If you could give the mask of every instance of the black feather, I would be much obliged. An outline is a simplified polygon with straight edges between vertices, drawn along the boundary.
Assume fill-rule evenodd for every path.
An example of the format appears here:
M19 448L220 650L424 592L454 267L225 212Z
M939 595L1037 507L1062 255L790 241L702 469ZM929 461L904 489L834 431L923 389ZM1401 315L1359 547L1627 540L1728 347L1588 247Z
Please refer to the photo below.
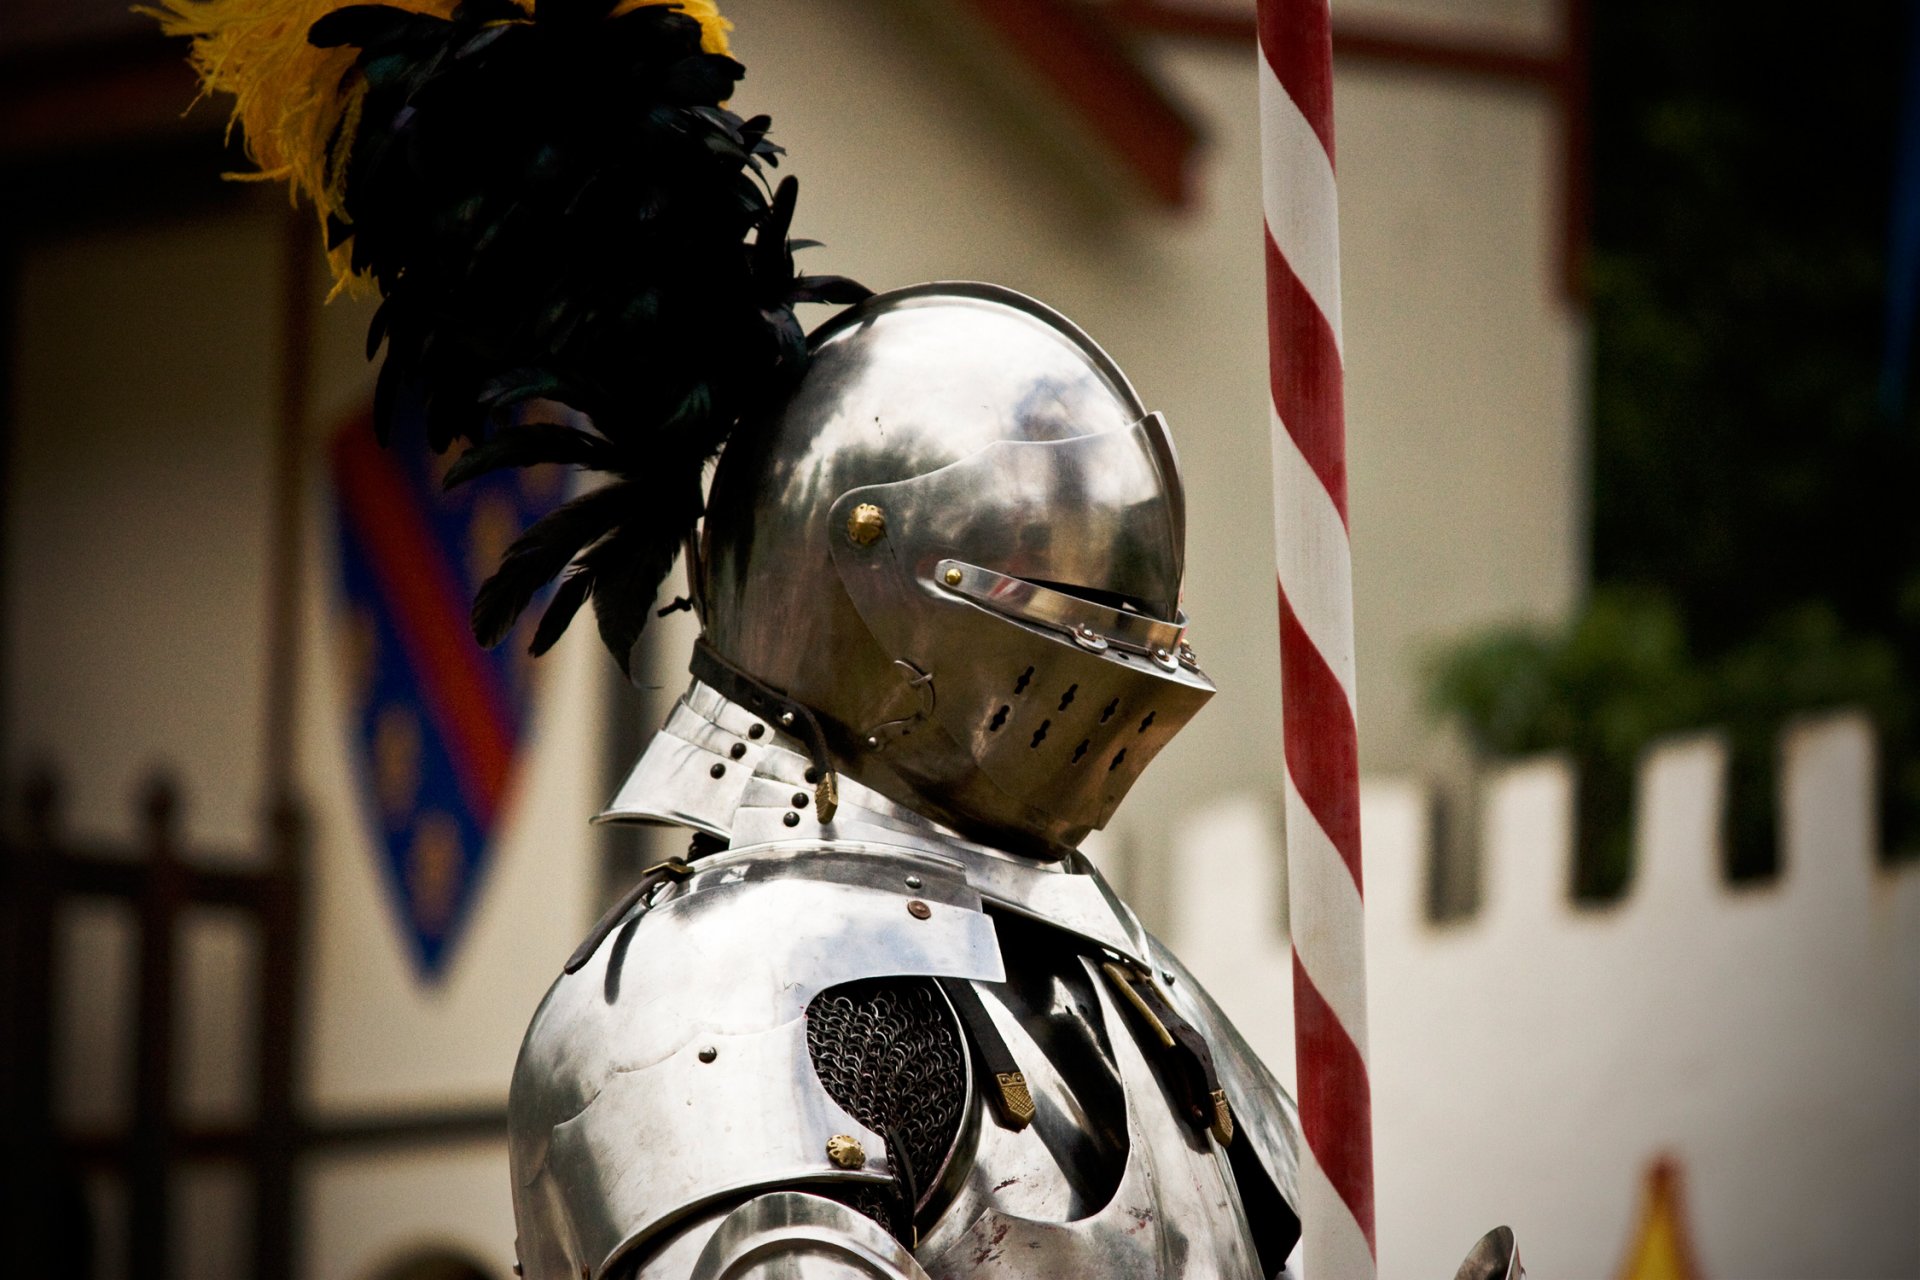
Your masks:
M591 570L576 564L564 575L541 616L528 650L533 657L543 656L555 644L592 592L596 575Z
M447 491L485 474L506 467L526 467L544 464L569 464L597 470L614 470L618 455L611 444L599 436L562 424L530 423L502 429L487 440L468 449L448 470L442 485Z
M368 337L369 355L385 347L375 406L375 431L386 440L399 413L424 413L432 447L474 442L448 474L449 486L498 468L562 463L610 473L616 482L568 504L527 530L475 597L472 623L482 643L498 643L542 587L570 568L535 633L535 652L545 651L590 597L603 638L624 666L680 545L699 518L702 469L741 423L769 413L804 371L807 351L795 304L856 301L867 291L838 276L796 276L788 236L798 197L791 177L769 194L757 175L779 158L764 114L744 119L725 107L745 69L730 58L702 51L700 23L673 7L652 4L609 18L617 0L538 0L530 17L514 0L464 0L448 19L373 3L337 9L309 29L314 45L355 47L366 98L346 155L344 214L330 232L384 295ZM591 433L552 424L500 427L509 410L533 400L555 402L591 420Z
M672 566L678 549L662 537L672 522L670 518L651 528L642 523L627 526L583 556L583 566L595 573L594 613L602 643L614 655L624 673L631 675L631 654L651 614L652 603Z
M471 622L475 637L488 648L503 640L535 594L568 566L573 557L617 527L635 495L627 491L628 482L607 486L564 504L532 525L508 548L498 569L478 590L472 607Z

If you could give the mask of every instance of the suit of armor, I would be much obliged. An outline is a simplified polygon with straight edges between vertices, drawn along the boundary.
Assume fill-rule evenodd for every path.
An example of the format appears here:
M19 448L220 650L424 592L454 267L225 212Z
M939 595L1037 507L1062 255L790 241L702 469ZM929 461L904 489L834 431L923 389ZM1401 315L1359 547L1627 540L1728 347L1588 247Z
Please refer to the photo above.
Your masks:
M513 1083L513 1176L526 1275L739 1276L1250 1276L1275 1274L1294 1240L1295 1121L1289 1099L1200 988L1080 856L1044 864L969 842L848 780L829 830L796 837L782 820L808 792L805 749L699 682L681 702L613 812L639 817L638 790L670 799L680 820L732 819L735 849L697 859L624 910L584 965L558 982L534 1021ZM1191 1123L1156 1059L1164 1047L1106 967L1154 986L1209 1043L1233 1118L1230 1138ZM973 991L1024 1078L1029 1114L1009 1116L952 1000L956 988Z
M509 1111L520 1266L535 1280L677 1277L1274 1276L1298 1238L1293 1104L1209 998L1073 846L1108 817L1145 764L1210 694L1179 613L1184 503L1171 442L1105 355L1067 322L1028 298L986 286L946 284L882 295L816 333L809 375L770 432L730 447L715 479L694 580L704 628L693 683L602 818L681 825L695 833L690 855L652 870L584 942L532 1021L515 1074Z

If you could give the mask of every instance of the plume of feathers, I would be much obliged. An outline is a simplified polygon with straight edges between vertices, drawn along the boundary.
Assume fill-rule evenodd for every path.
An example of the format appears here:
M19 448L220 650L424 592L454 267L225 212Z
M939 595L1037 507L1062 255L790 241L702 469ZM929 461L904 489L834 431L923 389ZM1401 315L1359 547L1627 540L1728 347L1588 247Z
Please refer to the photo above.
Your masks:
M727 25L709 0L418 0L342 5L336 0L161 0L164 29L191 37L205 91L229 93L258 177L283 179L318 210L339 281L368 281L383 299L368 331L368 358L385 349L376 389L374 428L387 440L400 405L422 406L432 448L472 442L446 475L449 487L499 468L569 463L612 478L528 528L475 597L471 624L481 644L497 644L545 585L560 579L534 634L533 652L544 652L590 598L602 638L623 669L679 548L701 514L703 468L738 426L766 413L803 373L807 351L795 304L858 302L868 291L844 277L796 275L788 234L798 189L790 176L768 191L764 169L779 162L765 115L743 120L724 106L745 70L727 54ZM550 420L549 404L573 410L592 426Z

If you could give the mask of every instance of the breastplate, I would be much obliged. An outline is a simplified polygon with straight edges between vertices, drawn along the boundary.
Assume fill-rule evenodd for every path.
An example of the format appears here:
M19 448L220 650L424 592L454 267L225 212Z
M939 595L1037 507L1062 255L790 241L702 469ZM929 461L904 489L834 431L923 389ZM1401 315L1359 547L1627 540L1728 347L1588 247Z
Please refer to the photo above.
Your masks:
M1044 1276L1257 1277L1260 1269L1224 1147L1181 1120L1093 960L1063 949L1042 955L1050 938L1036 930L1024 945L1003 926L1009 972L1006 984L975 984L1026 1075L1037 1113L1031 1127L1015 1131L981 1117L971 1167L951 1204L919 1243L914 1255L934 1280Z

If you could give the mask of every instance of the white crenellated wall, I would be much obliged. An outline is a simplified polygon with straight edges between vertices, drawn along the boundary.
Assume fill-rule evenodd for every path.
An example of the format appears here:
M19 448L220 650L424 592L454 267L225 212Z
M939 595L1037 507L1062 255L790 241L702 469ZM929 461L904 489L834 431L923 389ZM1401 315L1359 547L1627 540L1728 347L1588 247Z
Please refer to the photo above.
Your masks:
M1588 909L1569 899L1571 774L1556 760L1520 764L1491 779L1483 812L1484 904L1471 919L1435 926L1425 916L1426 804L1415 786L1371 784L1363 796L1380 1265L1383 1277L1446 1276L1488 1226L1511 1223L1532 1273L1568 1279L1617 1275L1636 1223L1643 1177L1656 1157L1673 1155L1686 1179L1688 1225L1703 1274L1718 1278L1920 1275L1920 864L1881 868L1874 849L1872 740L1860 719L1839 715L1798 725L1783 742L1784 869L1776 882L1736 889L1720 881L1717 826L1724 753L1710 736L1676 741L1653 753L1642 768L1635 879L1618 903ZM1170 941L1284 1078L1292 1078L1291 993L1278 880L1282 856L1272 798L1219 805L1183 837Z

